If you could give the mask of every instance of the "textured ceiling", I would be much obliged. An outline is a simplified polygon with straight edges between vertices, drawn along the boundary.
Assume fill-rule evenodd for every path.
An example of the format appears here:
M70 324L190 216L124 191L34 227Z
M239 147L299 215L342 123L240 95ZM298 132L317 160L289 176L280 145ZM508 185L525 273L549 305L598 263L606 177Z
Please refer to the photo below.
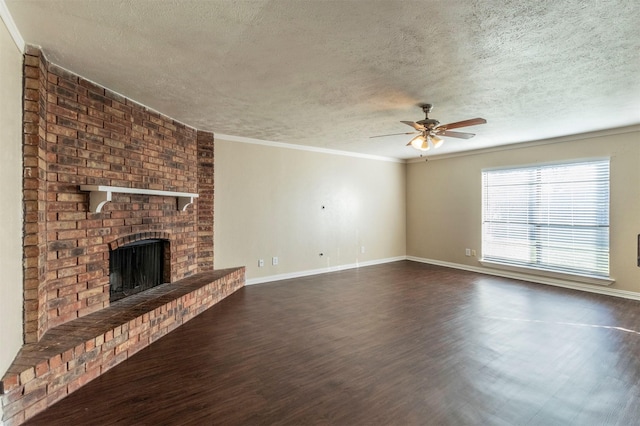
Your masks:
M368 139L373 135L412 131L399 120L416 121L425 118L417 103L426 102L435 104L431 117L446 123L476 117L486 118L489 123L459 130L477 133L473 140L448 139L435 155L612 128L640 123L640 3L632 0L449 0L443 1L331 0L4 0L25 42L41 46L51 61L192 126L221 134L400 158L417 157L419 152L404 146L411 136Z

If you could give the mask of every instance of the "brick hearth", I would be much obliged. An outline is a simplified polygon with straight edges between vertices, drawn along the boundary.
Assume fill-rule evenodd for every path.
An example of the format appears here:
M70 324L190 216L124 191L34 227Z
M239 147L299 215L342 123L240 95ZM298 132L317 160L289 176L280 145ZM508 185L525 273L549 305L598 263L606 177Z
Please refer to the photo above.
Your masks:
M213 272L213 219L214 173L213 134L189 127L48 62L39 50L28 46L24 58L24 168L23 183L24 207L24 345L0 384L5 423L19 424L75 390L244 285L244 268ZM170 284L109 304L109 252L112 247L146 238L160 238L167 241ZM81 190L80 185L97 185L199 194L193 205L182 211L176 207L176 198L168 196L119 193L97 213L89 210L89 193Z
M229 295L244 285L244 267L200 273L171 284L165 284L116 302L109 307L58 326L48 331L38 343L24 345L2 381L5 390L3 411L7 426L21 423L110 369Z

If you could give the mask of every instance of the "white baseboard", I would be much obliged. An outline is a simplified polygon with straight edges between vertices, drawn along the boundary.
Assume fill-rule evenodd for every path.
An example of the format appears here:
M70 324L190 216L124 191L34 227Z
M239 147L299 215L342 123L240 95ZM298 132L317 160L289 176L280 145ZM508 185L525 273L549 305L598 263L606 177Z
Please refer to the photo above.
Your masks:
M405 260L429 264L473 272L483 274L526 281L576 290L634 300L640 300L640 293L610 288L605 286L584 284L567 280L549 277L538 276L511 271L480 267L412 256L397 256L399 257L388 258L324 268L287 273L249 279L246 280L246 285L253 285L332 272Z
M406 256L399 256L397 257L380 259L363 262L358 262L351 264L340 265L324 268L272 275L263 277L247 279L245 285L251 285L296 278L344 270L393 262L399 261L408 259Z
M640 300L640 293L632 292L624 290L614 289L605 286L584 284L576 282L555 278L538 276L517 272L481 267L473 266L411 256L407 256L407 260L452 268L489 275L515 279L577 290L594 293L634 300Z

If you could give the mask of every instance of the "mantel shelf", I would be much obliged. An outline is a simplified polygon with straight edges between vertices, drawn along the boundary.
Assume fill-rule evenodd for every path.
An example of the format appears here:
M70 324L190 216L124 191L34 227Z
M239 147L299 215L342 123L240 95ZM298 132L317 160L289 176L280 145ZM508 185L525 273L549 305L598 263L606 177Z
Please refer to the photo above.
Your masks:
M196 193L191 193L168 191L146 189L123 187L106 186L98 185L81 185L80 190L90 192L90 211L96 213L101 212L104 205L108 202L112 201L112 193L124 193L140 195L165 196L177 198L177 206L179 210L184 211L194 202L194 199L200 196Z

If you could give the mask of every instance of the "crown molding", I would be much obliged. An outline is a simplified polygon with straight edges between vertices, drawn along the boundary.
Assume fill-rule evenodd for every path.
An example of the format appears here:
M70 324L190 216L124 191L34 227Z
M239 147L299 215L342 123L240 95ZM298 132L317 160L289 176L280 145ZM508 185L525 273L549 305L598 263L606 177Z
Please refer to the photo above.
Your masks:
M603 137L636 132L640 132L640 125L627 126L590 132L576 134L546 139L496 146L487 148L483 148L454 153L431 156L428 159L429 161L489 153L544 145L582 140L599 137ZM407 160L407 163L412 163L425 162L425 157Z
M0 17L4 23L8 30L14 42L21 53L24 54L25 50L25 42L18 29L6 5L5 0L0 0Z
M406 161L402 159L367 154L338 150L302 145L285 143L251 138L224 134L216 133L214 131L214 139L219 139L229 141L281 148L315 152L320 153L353 157L379 161L384 161L404 164Z

